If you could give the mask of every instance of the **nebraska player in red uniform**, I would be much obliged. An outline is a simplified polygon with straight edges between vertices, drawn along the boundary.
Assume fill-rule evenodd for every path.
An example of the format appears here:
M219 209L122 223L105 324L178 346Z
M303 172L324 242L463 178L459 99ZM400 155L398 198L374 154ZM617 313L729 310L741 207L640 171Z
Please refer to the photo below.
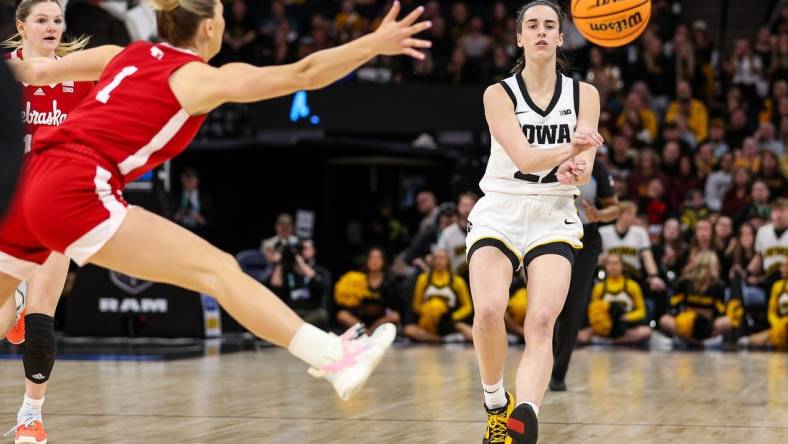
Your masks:
M136 42L125 48L106 46L75 53L58 60L28 59L12 64L20 80L34 84L49 84L67 79L98 80L97 86L57 130L42 129L33 141L14 204L0 229L0 295L7 295L20 281L28 278L53 250L62 252L80 264L91 263L146 280L168 283L215 296L223 307L253 333L287 350L311 366L310 374L327 379L342 399L348 399L363 385L395 337L395 328L390 323L369 339L354 328L340 338L305 323L274 294L241 271L234 259L176 224L143 209L126 205L121 193L124 184L185 150L208 112L226 102L252 102L325 86L343 77L375 56L404 54L422 59L418 48L427 48L431 43L411 37L431 26L428 22L416 23L424 8L418 8L398 22L399 5L396 1L376 31L339 47L319 51L293 64L260 68L238 62L215 68L205 63L220 51L224 28L223 7L219 0L153 0L162 44Z
M15 439L15 443L46 443L47 435L42 424L41 410L55 357L55 339L53 329L53 316L65 282L70 260L60 253L52 252L41 267L27 284L20 285L16 292L24 298L24 309L18 316L15 298L9 298L0 311L0 334L4 334L11 343L19 344L27 340L26 346L22 348L26 387L22 405L18 413ZM87 38L67 43L61 41L65 25L62 7L56 0L23 0L18 6L15 14L18 34L4 42L2 46L12 50L6 58L20 59L38 57L55 58L80 49L86 44ZM41 128L58 126L65 120L68 114L92 90L93 82L66 81L58 84L36 86L22 83L23 97L22 121L26 126L25 151L29 151L34 134ZM8 330L16 318L16 326Z

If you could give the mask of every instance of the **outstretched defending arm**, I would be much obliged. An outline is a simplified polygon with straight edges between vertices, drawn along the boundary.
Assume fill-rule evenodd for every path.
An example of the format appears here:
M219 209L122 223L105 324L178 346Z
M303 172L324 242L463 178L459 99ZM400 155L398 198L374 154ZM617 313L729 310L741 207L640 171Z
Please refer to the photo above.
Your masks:
M110 45L106 45L71 53L60 59L55 59L39 57L22 60L12 59L8 61L18 81L33 85L47 85L61 83L68 81L97 81L106 66L124 48L120 46Z
M420 59L425 56L416 48L427 48L432 45L429 41L412 38L417 34L429 28L432 24L427 21L415 23L424 10L421 6L401 20L395 20L401 8L396 1L377 30L346 44L317 52L295 63L280 66L258 67L242 63L231 63L216 69L203 64L195 63L187 65L174 75L171 84L176 95L183 106L191 114L206 112L224 103L231 102L248 103L288 95L300 90L310 90L322 88L344 77L374 57L381 55L406 55Z

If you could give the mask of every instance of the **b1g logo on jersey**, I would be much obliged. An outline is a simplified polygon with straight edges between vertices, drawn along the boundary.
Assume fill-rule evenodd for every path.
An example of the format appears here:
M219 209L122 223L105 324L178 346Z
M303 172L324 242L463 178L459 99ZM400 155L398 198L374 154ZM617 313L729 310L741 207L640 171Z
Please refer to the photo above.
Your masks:
M568 124L535 125L527 124L522 126L523 132L530 144L536 144L540 145L562 143L569 143L571 138L571 132Z

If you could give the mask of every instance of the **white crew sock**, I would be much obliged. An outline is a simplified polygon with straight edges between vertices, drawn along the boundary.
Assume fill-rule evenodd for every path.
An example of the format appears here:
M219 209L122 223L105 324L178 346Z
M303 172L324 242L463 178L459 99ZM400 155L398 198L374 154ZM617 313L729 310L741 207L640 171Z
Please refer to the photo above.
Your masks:
M41 416L41 411L45 398L38 399L34 399L24 395L23 403L19 411L17 416L17 420L20 421L23 413L31 413L40 418Z
M500 408L506 405L506 393L503 384L503 379L494 384L489 385L482 383L486 408L491 410Z
M304 323L295 334L288 346L288 351L295 356L315 368L320 368L325 362L324 357L339 344L339 338L329 334L318 328L308 323Z

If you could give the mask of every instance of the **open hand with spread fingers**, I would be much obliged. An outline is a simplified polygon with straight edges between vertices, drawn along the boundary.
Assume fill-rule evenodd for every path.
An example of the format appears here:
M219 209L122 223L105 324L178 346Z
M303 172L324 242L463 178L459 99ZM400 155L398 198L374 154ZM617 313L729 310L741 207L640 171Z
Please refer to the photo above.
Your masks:
M401 9L399 1L395 1L377 29L369 36L375 41L374 48L379 55L406 55L421 60L426 56L418 49L431 48L431 41L414 38L412 37L417 34L430 28L432 23L428 21L416 22L425 10L421 5L401 20L396 21Z

